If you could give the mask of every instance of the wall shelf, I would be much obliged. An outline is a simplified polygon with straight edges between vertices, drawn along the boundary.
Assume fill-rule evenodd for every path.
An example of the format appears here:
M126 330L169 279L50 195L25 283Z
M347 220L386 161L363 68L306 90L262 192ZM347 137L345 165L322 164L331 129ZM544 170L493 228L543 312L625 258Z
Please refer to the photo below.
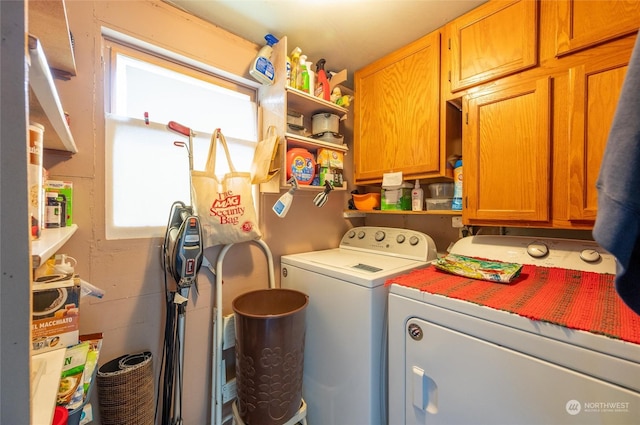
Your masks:
M30 60L29 77L30 94L29 99L29 110L30 120L44 125L43 148L77 153L77 148L64 114L47 60L39 40L33 36L29 36L29 56Z
M401 215L433 215L456 216L462 216L462 211L445 210L413 211L389 210L370 210L366 211L356 210L346 210L342 213L344 218L354 218L363 217L369 214Z
M56 251L66 243L76 231L78 227L77 224L73 224L69 226L59 228L43 229L40 238L31 242L32 262L32 266L34 269L45 263Z

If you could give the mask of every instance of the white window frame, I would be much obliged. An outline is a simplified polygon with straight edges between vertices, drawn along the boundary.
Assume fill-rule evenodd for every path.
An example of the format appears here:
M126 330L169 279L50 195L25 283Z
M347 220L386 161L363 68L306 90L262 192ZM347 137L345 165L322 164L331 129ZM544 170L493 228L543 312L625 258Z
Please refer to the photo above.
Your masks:
M115 64L113 58L119 53L140 60L241 93L250 96L255 106L254 110L255 122L255 140L241 140L226 136L228 144L238 143L246 145L257 143L259 135L258 110L257 106L258 92L258 85L254 82L238 77L157 47L110 30L103 28L104 42L105 78L105 235L107 240L158 237L163 237L166 229L166 222L161 225L142 225L120 226L115 224L113 208L114 204L114 188L111 184L114 180L114 167L111 146L107 139L114 127L114 121L118 126L118 120L124 120L128 125L135 124L136 119L121 117L114 117L110 115L116 100L112 95L113 83L112 79L115 74ZM209 137L208 132L214 132L210 129L192 129L202 137ZM188 139L167 130L167 136L178 140L182 139L186 143ZM254 200L258 200L258 187L254 185ZM167 221L170 211L170 204L166 209L166 215ZM177 199L188 204L191 199ZM186 153L177 151L176 155L184 154L186 162ZM225 156L217 154L217 159ZM235 167L240 169L239 165L234 162ZM154 124L158 132L158 124ZM200 158L200 162L204 163L204 159ZM183 122L184 126L190 123ZM132 214L141 214L137 211ZM195 169L199 168L196 163Z

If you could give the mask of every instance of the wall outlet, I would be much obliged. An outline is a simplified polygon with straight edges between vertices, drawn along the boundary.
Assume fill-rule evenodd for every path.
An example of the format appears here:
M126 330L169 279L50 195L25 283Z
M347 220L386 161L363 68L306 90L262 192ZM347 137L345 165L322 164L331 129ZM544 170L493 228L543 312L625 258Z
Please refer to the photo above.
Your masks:
M463 227L462 218L461 216L454 216L456 217L452 217L452 227L455 228L461 228Z

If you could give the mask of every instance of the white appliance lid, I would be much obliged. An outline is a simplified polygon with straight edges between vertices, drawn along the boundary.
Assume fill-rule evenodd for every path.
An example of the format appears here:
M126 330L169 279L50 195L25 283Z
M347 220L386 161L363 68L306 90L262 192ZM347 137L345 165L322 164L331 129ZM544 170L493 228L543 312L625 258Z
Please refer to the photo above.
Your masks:
M357 251L339 248L288 255L283 256L281 260L282 264L296 266L307 270L368 287L383 285L388 278L407 272L417 267L426 266L428 262Z

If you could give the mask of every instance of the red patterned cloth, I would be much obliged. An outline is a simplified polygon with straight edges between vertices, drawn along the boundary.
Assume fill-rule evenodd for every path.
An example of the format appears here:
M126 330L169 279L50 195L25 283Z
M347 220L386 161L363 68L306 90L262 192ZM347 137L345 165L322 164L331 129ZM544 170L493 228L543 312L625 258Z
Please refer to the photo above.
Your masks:
M394 283L428 292L462 300L513 313L535 320L548 322L574 329L582 330L640 344L640 316L627 307L617 295L614 286L614 275L535 266L525 264L519 277L508 284L484 281L453 275L430 266L387 280L386 285Z

